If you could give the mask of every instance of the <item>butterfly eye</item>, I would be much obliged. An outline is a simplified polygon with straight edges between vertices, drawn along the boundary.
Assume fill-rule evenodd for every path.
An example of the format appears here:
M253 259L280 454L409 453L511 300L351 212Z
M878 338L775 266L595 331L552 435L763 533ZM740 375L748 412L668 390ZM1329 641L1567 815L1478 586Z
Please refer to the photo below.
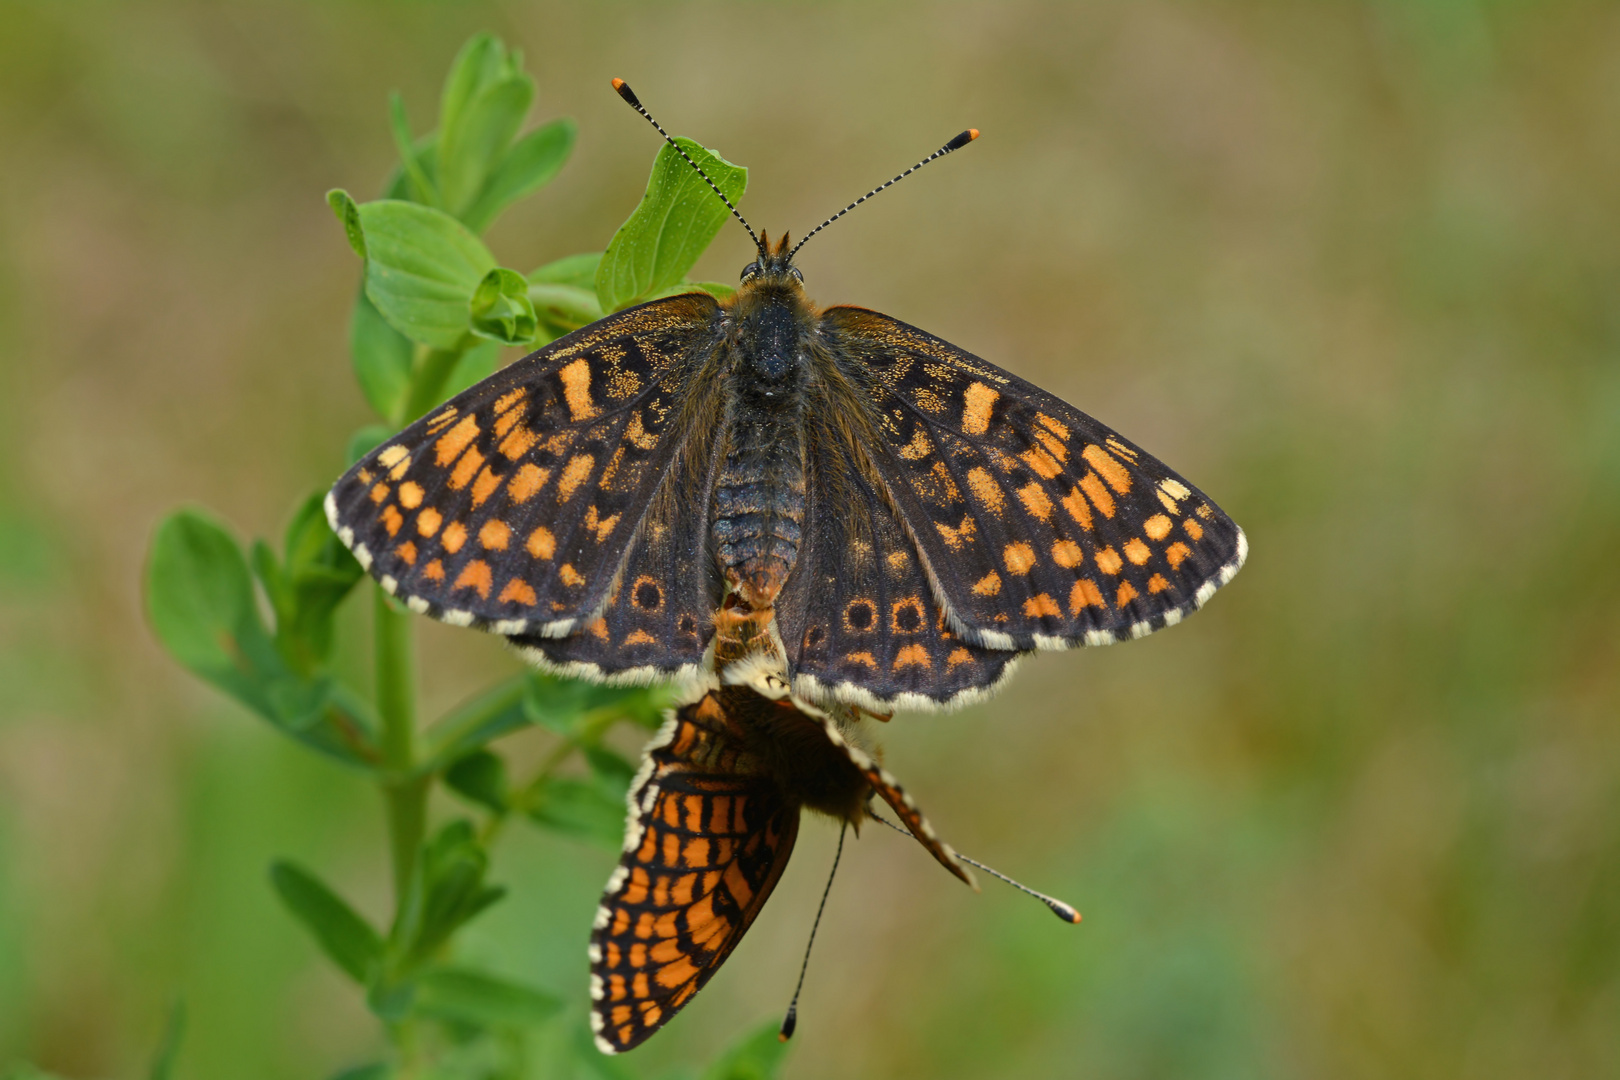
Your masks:
M790 267L789 272L792 277L801 284L803 283L803 276L800 270L796 267Z
M742 282L746 282L760 272L760 264L756 260L744 267L739 278Z

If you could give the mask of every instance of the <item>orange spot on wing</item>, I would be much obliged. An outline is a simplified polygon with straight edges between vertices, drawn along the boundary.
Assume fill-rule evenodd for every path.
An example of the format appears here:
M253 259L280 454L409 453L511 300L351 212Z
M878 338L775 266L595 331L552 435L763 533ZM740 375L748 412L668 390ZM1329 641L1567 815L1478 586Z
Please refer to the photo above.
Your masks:
M1081 480L1079 485L1091 502L1104 517L1112 518L1115 511L1115 504L1111 495L1105 487L1101 479L1093 472L1088 472Z
M1000 396L998 392L981 382L974 382L967 387L963 394L963 405L962 428L965 433L972 435L982 435L988 428L993 407Z
M485 548L493 550L505 550L509 543L511 531L504 521L497 519L490 519L484 523L480 529L479 536L480 542Z
M848 661L861 664L875 670L878 666L876 659L870 651L859 651L847 654L845 658Z
M391 489L385 483L379 483L374 485L369 494L372 501L377 504L380 504L388 498Z
M463 568L456 581L453 589L474 588L482 598L488 598L492 585L491 567L482 558L471 561Z
M970 515L963 517L960 525L953 527L949 525L936 522L936 526L948 548L954 551L958 551L976 535L976 523Z
M972 586L972 590L975 594L985 596L993 596L999 593L1002 582L998 572L992 571Z
M599 543L604 542L612 531L620 519L621 514L614 514L605 518L599 518L597 507L593 505L588 510L583 526L588 530L594 532Z
M559 478L558 503L567 502L575 491L588 477L594 466L594 456L589 454L578 454L569 460Z
M538 559L550 559L554 553L555 547L555 539L549 529L544 526L538 526L530 535L526 543L526 550L534 557Z
M755 894L752 886L747 880L737 863L733 862L726 869L723 875L724 883L739 907L746 910Z
M423 576L430 581L438 582L444 580L445 574L442 563L439 559L434 559L425 566L423 572Z
M1129 581L1126 581L1121 583L1116 595L1116 607L1124 607L1127 603L1136 598L1139 594Z
M589 362L583 357L566 365L557 372L563 387L564 399L573 421L578 422L594 418L599 413L591 398L591 375Z
M962 647L958 647L947 657L947 669L952 670L957 666L964 663L968 663L972 661L972 656L969 650Z
M641 904L646 900L649 890L650 880L646 871L640 868L633 868L621 898L624 904L633 906ZM633 964L638 967L642 964Z
M459 552L467 537L467 532L465 527L459 520L451 523L445 528L441 541L445 550L452 554Z
M1148 586L1150 594L1156 594L1170 588L1169 582L1161 574L1155 574L1149 579Z
M1007 569L1012 573L1020 575L1026 574L1036 563L1036 557L1032 547L1023 541L1006 545L1003 552L1004 563Z
M1090 506L1079 487L1074 487L1069 495L1062 500L1062 504L1072 518L1086 530L1090 530L1094 527Z
M1144 564L1151 556L1151 550L1148 545L1138 538L1133 537L1123 545L1123 550L1126 557L1132 563L1139 566Z
M473 485L472 500L474 507L481 506L499 487L501 483L501 477L496 475L487 463L479 473Z
M415 509L421 504L424 493L420 485L412 481L408 481L400 485L398 495L399 502L405 509Z
M1062 472L1062 466L1058 460L1046 450L1040 447L1031 447L1019 456L1031 469L1044 478L1049 479L1054 478Z
M1148 538L1158 542L1162 540L1170 533L1172 526L1172 520L1164 514L1157 514L1147 519L1143 525L1144 532Z
M1123 567L1123 561L1117 552L1110 546L1097 553L1095 559L1099 568L1109 575L1117 575Z
M391 505L385 508L381 516L384 526L391 537L396 535L403 524L403 517L397 508Z
M623 643L626 645L635 645L639 644L656 645L658 640L651 634L645 630L637 629L626 636Z
M1178 569L1181 564L1191 553L1191 549L1184 543L1178 541L1167 548L1165 554L1167 560L1173 569Z
M481 452L475 447L471 447L462 456L451 473L448 483L453 490L463 490L472 480L484 463L484 458Z
M1071 591L1069 602L1070 614L1077 614L1085 607L1089 606L1104 607L1104 602L1099 589L1095 583L1088 579L1081 579L1076 582Z
M911 644L900 649L893 664L893 669L897 671L910 666L918 666L928 670L932 667L932 662L925 647L921 644Z
M1024 614L1029 617L1051 616L1056 617L1061 616L1062 612L1057 603L1047 594L1041 593L1026 600L1024 607Z
M457 459L477 437L480 431L475 416L469 415L457 423L435 442L436 463L442 467L447 466Z
M1082 456L1103 478L1116 493L1123 494L1131 489L1131 477L1129 471L1117 459L1101 446L1090 443L1082 452Z
M665 965L657 971L655 978L658 983L667 988L672 988L680 985L696 977L699 971L688 959L683 956L671 963Z
M436 508L429 507L421 511L417 518L416 525L417 532L424 537L432 537L437 533L442 521L442 516Z
M1084 559L1083 551L1077 543L1067 540L1059 540L1052 546L1052 559L1059 567L1071 568L1080 564Z
M965 475L966 482L976 498L993 513L999 516L1004 508L1004 496L999 486L985 469L976 466Z
M584 584L585 578L570 564L564 564L559 569L559 577L566 585L573 586L578 586Z
M1031 515L1044 521L1049 519L1052 509L1052 502L1040 484L1033 482L1016 491L1020 500Z
M697 837L687 842L681 857L685 865L697 869L703 869L709 866L710 846L709 839L702 837Z
M521 579L515 577L510 579L498 597L499 602L516 602L523 605L532 607L538 604L538 598L533 588Z
M413 542L408 541L399 545L394 549L397 556L407 565L414 566L417 555L417 550Z
M1187 518L1183 520L1183 527L1186 532L1194 541L1198 541L1202 539L1204 531L1202 526L1195 520L1191 518Z

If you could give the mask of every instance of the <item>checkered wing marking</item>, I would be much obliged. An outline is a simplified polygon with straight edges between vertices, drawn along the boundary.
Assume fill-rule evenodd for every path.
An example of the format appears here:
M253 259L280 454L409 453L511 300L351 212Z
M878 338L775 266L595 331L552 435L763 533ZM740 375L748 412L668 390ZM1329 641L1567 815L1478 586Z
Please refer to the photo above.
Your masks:
M931 708L985 694L1009 674L1016 657L1009 652L986 649L961 639L949 628L915 548L888 504L852 463L856 451L835 428L816 429L811 440L807 538L796 569L776 604L778 624L793 673L795 689L813 701L850 700L881 711L894 707Z
M718 421L698 420L655 497L601 614L574 634L559 639L527 634L510 639L525 657L540 666L571 675L620 681L641 681L658 676L696 675L713 631L713 615L723 596L723 580L708 547L709 490L714 473L709 435L720 430ZM720 406L719 395L711 395L711 405Z
M1167 467L1100 423L1033 385L916 328L863 308L836 307L823 312L822 331L851 378L867 386L885 445L874 450L875 463L916 537L945 601L965 635L997 648L1060 647L1137 637L1176 622L1197 608L1237 572L1247 552L1243 533L1213 502Z
M690 429L685 390L713 355L720 335L719 305L704 294L685 294L631 308L574 332L495 374L413 424L360 461L333 488L326 507L334 528L381 584L418 611L457 625L474 625L504 633L566 634L599 612L646 510Z
M611 1054L634 1048L669 1021L710 979L742 938L774 888L789 859L798 831L799 808L785 801L773 780L756 772L728 734L715 696L681 708L650 752L644 779L633 788L625 852L605 891L591 940L592 1024L599 1048Z

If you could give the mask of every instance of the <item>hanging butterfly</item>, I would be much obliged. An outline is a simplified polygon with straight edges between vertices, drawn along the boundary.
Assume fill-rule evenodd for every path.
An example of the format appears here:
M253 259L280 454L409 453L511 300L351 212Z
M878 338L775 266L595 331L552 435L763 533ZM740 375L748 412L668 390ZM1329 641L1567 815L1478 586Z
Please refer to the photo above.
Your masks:
M362 459L333 487L325 505L334 530L385 588L420 614L505 635L535 664L573 676L626 682L695 675L702 668L716 607L734 593L755 609L774 608L794 691L812 701L847 700L875 710L939 707L978 699L998 686L1025 650L1111 643L1179 623L1239 571L1246 554L1245 534L1200 491L1117 433L1021 378L892 317L857 307L816 308L792 259L806 240L869 196L977 137L970 130L811 231L797 246L757 235L716 186L758 248L732 300L687 293L631 307L553 342L432 411ZM613 85L702 174L620 79Z
M843 703L821 709L791 694L769 630L771 613L733 605L716 614L715 678L674 710L648 747L628 797L629 812L623 854L604 891L590 939L592 1026L598 1047L607 1054L633 1049L671 1019L712 977L742 939L775 887L793 851L802 809L812 809L856 828L868 818L891 824L868 807L871 800L882 799L930 854L960 879L976 888L970 863L1040 899L1064 920L1077 923L1081 916L1068 904L1036 892L957 852L940 840L910 797L863 743L861 710ZM790 1038L796 1021L797 992L781 1031Z

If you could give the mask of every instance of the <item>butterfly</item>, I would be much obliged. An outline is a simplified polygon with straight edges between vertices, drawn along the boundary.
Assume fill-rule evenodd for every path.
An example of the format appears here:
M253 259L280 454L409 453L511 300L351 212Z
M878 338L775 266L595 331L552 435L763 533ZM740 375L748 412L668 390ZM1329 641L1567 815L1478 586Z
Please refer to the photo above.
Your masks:
M949 706L980 699L1004 683L1021 653L1138 638L1188 616L1237 573L1248 551L1243 531L1201 491L1115 431L1023 379L898 319L859 307L813 305L793 258L804 242L890 181L792 244L756 234L716 186L757 246L732 299L685 293L630 307L555 341L436 408L365 456L334 485L325 502L332 528L382 586L417 613L503 635L533 664L571 676L625 682L697 677L705 668L715 611L731 595L774 616L792 690L809 702L849 701L873 711ZM973 141L966 131L905 174ZM626 84L614 80L621 96L652 120Z
M634 1048L671 1019L712 977L742 939L776 886L795 845L802 809L809 808L856 827L874 816L867 802L881 798L929 853L964 882L976 886L965 859L939 839L911 798L862 742L860 710L844 704L824 710L794 696L779 672L785 670L768 629L772 612L736 605L717 612L715 679L691 692L649 744L628 796L629 814L622 858L607 883L590 938L592 1025L598 1047L610 1055ZM1069 921L1079 921L1071 907L1041 896Z

